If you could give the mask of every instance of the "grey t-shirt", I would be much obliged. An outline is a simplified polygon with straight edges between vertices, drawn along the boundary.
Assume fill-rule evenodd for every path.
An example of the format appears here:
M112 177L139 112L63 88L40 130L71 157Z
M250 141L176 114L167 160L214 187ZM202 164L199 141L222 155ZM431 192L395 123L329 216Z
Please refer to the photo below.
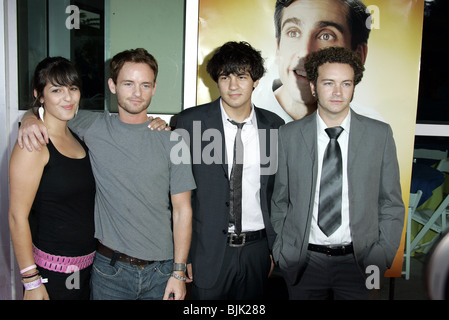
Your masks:
M146 260L165 260L173 258L173 242L170 200L170 194L176 194L191 190L196 188L190 164L173 164L170 159L171 148L180 141L169 141L173 132L152 130L148 129L148 123L136 124L128 124L121 121L117 115L112 115L107 112L103 113L80 111L74 119L69 122L69 127L82 138L88 147L96 183L95 216L95 237L108 247L133 257Z

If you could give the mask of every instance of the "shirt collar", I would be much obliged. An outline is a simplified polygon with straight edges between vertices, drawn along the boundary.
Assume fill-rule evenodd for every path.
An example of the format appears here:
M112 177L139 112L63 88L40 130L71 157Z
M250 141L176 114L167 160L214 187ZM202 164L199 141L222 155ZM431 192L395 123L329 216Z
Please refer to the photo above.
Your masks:
M349 111L347 116L345 118L340 125L344 130L346 132L349 134L350 130L351 111ZM318 112L317 113L317 126L318 132L323 133L327 126L323 120L320 116Z
M236 127L227 120L233 120L227 114L223 106L222 101L220 98L220 106L221 110L222 120L225 125L230 125L234 127ZM254 106L252 103L250 115L242 122L245 122L245 126L249 125L253 125L255 120L255 115Z

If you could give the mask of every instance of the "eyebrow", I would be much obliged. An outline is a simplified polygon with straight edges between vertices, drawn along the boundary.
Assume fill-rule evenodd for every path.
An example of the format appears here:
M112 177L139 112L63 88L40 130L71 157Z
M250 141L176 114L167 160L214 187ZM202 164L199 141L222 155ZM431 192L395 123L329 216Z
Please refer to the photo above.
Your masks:
M220 72L218 76L220 77L223 76L230 76L228 75L232 74L236 76L249 75L250 77L250 75L249 71L245 70L246 71L240 71L232 72L232 71L228 73L222 72Z
M282 31L287 23L292 23L299 26L302 24L301 20L295 17L291 18L286 19L282 24L281 29Z
M344 27L340 24L335 22L329 21L318 21L320 22L316 23L316 26L320 28L331 27L333 27L337 29L340 33L344 34Z
M330 81L332 82L336 82L336 80L334 79L321 79L320 82ZM349 79L345 80L340 81L342 82L354 82L354 80L352 79Z
M344 26L336 22L323 20L324 21L319 21L314 25L318 28L333 27L337 29L340 33L344 34ZM285 20L282 25L281 30L283 30L286 24L291 23L301 27L302 23L302 22L299 18L293 17Z
M132 83L136 83L136 81L132 80L123 80L119 83L129 82ZM149 81L145 81L139 84L148 84L153 85L153 82Z

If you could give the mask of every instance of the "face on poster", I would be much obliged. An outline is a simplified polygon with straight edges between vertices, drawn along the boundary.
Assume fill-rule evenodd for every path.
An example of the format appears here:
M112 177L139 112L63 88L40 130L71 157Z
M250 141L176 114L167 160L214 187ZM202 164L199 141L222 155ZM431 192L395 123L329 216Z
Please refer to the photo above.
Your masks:
M210 78L205 70L205 66L213 51L227 41L246 41L262 53L267 71L253 94L253 101L256 106L276 112L288 122L302 117L313 112L316 107L310 93L310 88L302 73L302 61L307 54L326 46L345 46L357 51L365 62L365 72L362 81L356 88L351 106L356 112L388 123L392 126L396 141L401 169L408 173L402 175L407 183L411 165L418 93L424 0L366 0L362 2L372 17L357 28L368 30L368 37L366 43L353 47L352 42L356 32L351 29L348 22L349 7L347 2L357 3L362 1L328 0L295 0L282 13L279 32L276 32L275 11L276 0L231 0L225 1L199 0L199 47L198 60L199 74L197 96L198 104L209 102L219 97L216 85Z
M276 113L288 122L302 117L315 111L316 107L303 71L303 60L307 54L327 46L345 46L357 52L365 63L365 72L362 81L355 89L355 93L351 106L358 113L389 123L393 130L401 173L401 182L405 204L407 204L410 187L419 80L424 4L424 0L295 0L281 12L280 20L276 22L275 15L276 0L229 0L225 1L199 0L198 66L199 74L197 93L197 104L207 103L219 97L216 85L209 77L205 70L207 62L215 49L228 41L247 41L255 48L261 51L265 61L266 73L253 93L253 103L258 107L267 109ZM351 9L348 3L362 3L371 17L357 26L351 27L348 21L348 15ZM365 43L354 45L354 39L360 34L368 33Z

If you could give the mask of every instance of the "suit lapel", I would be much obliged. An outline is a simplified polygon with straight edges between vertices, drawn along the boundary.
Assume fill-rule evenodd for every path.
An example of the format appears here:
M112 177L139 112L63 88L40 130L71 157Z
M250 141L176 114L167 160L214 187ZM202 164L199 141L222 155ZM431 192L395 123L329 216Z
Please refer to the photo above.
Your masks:
M302 180L302 183L310 183L310 191L308 194L304 193L301 197L306 197L304 198L309 204L309 210L304 220L301 220L303 224L302 226L305 239L309 238L312 217L313 215L313 204L317 180L318 171L317 140L317 111L311 115L304 118L298 122L300 134L298 136L298 145L295 149L297 153L305 153L303 154L298 154L297 159L304 159L304 163L299 164L303 170L311 170L310 176L308 173L300 173L301 170L294 170L298 175L298 179ZM303 241L301 249L301 252L307 252L308 241ZM309 160L304 157L309 156L310 158L310 163L307 163Z
M259 140L260 158L261 159L260 164L261 168L266 167L270 165L269 163L264 164L262 160L270 156L270 141L271 133L270 129L274 129L269 121L257 107L255 107L255 111L257 122L257 126L258 130L264 130L265 135L258 133Z
M207 112L206 117L203 122L204 127L201 131L203 135L205 130L210 129L218 130L220 133L222 150L221 151L222 158L221 165L227 177L228 177L227 152L226 154L225 136L222 119L220 104L220 97L218 99L212 102L209 107Z
M206 117L203 123L204 123L205 128L209 129L212 128L217 129L221 132L223 132L223 126L221 118L220 99L216 99L218 100L213 101L208 108L206 115Z
M351 108L351 119L349 139L348 160L348 176L352 171L352 170L359 146L365 131L365 127L359 118L357 113L353 112Z
M313 114L307 117L303 118L302 123L300 127L301 134L303 140L299 143L304 143L313 163L315 168L316 149L317 141L317 112L313 113Z
M270 120L266 118L259 108L254 107L257 121L259 143L260 161L260 167L262 172L268 172L270 166L273 166L273 168L277 168L277 136L272 138L272 133L271 129L276 129L272 124ZM261 186L265 186L268 181L270 175L266 174L261 174L260 178ZM271 139L275 139L273 142L276 144L273 151L274 153L273 155L271 151L272 146L271 143ZM273 157L276 157L274 160ZM274 161L274 163L271 162Z

